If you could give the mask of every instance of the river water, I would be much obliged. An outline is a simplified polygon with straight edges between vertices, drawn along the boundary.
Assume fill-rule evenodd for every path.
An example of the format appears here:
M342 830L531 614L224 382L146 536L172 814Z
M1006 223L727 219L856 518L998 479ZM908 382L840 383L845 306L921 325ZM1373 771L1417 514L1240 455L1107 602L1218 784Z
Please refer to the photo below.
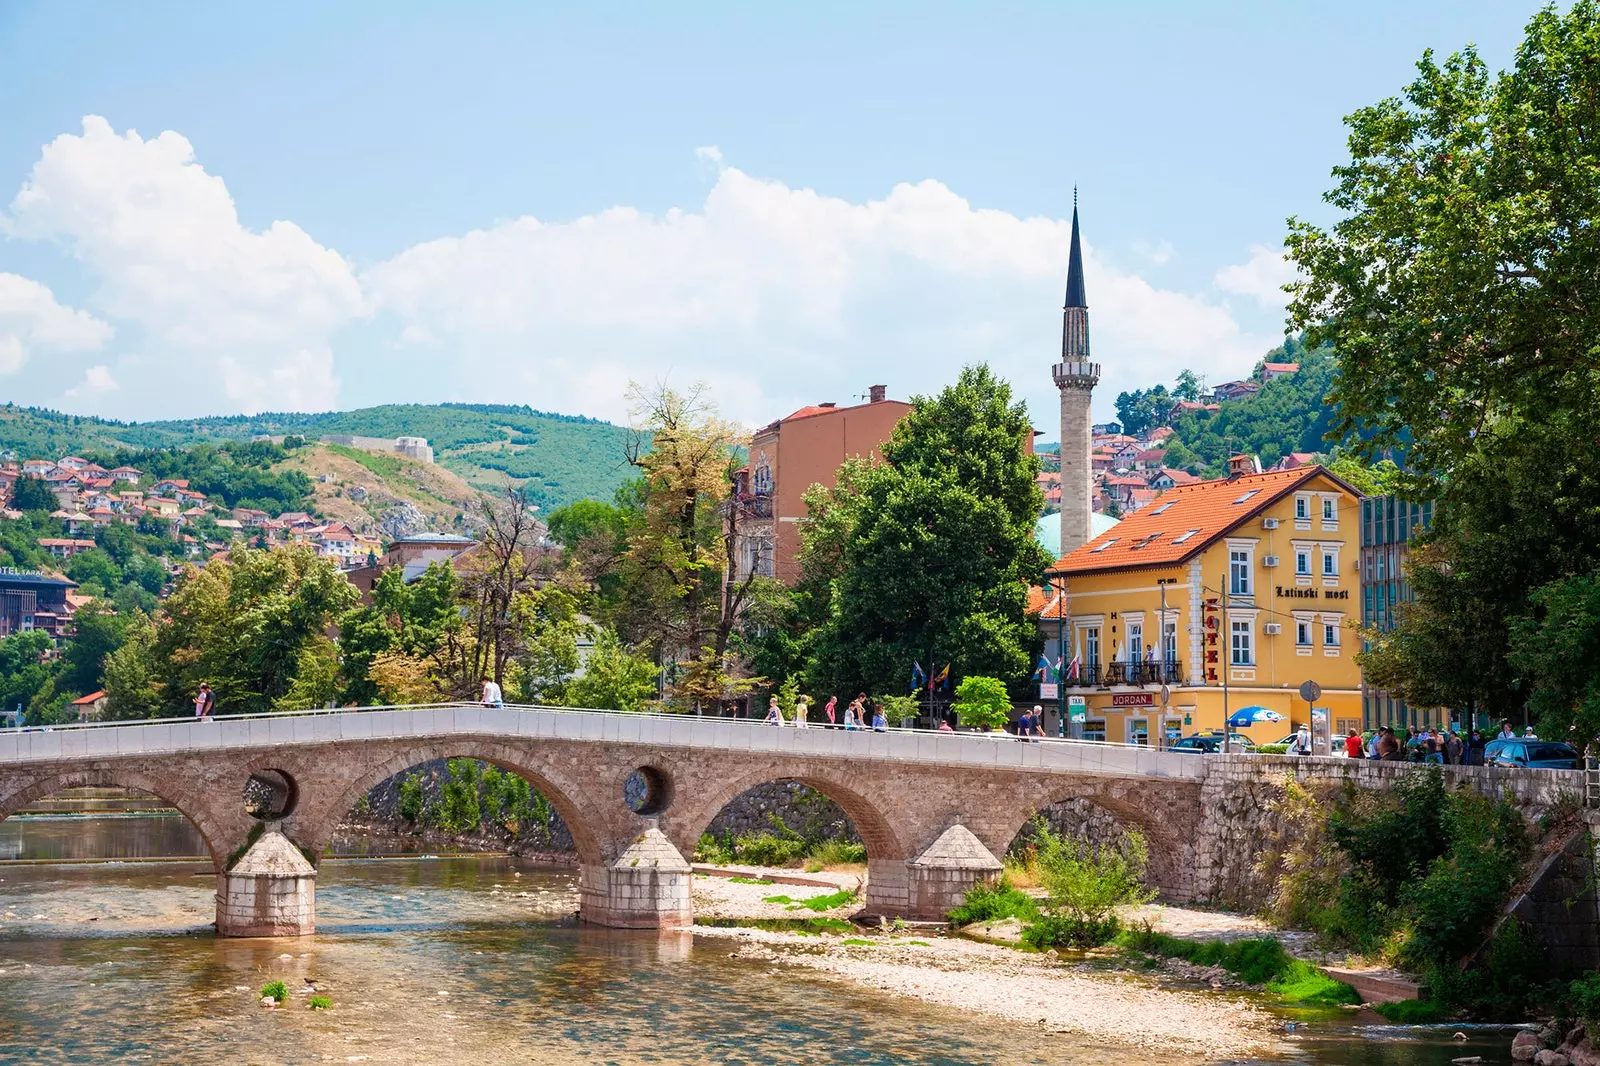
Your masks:
M1180 1061L970 1016L757 961L730 958L728 942L683 934L628 933L577 925L575 877L569 870L523 867L505 856L330 857L318 871L316 937L265 941L217 939L212 933L215 879L209 862L128 860L201 854L193 829L176 814L23 815L0 823L0 893L0 1063L396 1063L793 1064L1070 1064ZM1438 1031L1386 1031L1353 1024L1347 1016L1285 1016L1298 1050L1280 1061L1319 1066L1442 1066L1455 1057L1480 1053L1486 1062L1508 1061L1509 1036L1486 1032L1463 1044ZM266 1010L257 1003L260 985L276 978L291 987L291 1010ZM304 1009L313 984L336 1008L325 1013ZM377 842L341 838L335 852L371 852Z

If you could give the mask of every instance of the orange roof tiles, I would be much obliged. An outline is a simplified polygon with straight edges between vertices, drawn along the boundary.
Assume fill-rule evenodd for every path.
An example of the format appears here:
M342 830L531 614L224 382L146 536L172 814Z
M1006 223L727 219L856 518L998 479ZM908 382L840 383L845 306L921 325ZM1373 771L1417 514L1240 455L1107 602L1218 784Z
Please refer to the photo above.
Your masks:
M1204 550L1216 539L1249 520L1296 487L1321 473L1359 497L1358 493L1319 466L1311 465L1285 471L1274 471L1175 487L1162 494L1157 501L1123 518L1117 526L1057 561L1051 572L1084 573L1126 568L1177 564Z

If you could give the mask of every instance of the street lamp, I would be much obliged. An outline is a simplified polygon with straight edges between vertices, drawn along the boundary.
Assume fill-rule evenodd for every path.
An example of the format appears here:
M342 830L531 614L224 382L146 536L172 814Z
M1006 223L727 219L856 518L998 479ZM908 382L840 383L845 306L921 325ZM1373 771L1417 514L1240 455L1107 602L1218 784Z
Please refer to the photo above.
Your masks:
M1066 613L1066 577L1064 573L1047 573L1047 585L1057 592L1058 634L1058 662L1056 670L1057 679L1058 719L1058 736L1064 739L1067 735L1067 706L1065 688L1065 646L1064 632ZM1048 580L1053 577L1060 584L1050 584Z

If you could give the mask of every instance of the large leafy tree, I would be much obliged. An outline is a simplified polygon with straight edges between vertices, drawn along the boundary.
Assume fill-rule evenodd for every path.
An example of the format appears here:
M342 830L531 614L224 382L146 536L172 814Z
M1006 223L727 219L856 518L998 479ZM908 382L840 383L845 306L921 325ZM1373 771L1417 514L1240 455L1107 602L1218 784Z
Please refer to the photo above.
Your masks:
M842 550L828 618L817 638L813 687L835 691L898 691L907 683L913 662L951 664L954 675L980 674L1018 683L1027 676L1036 637L1026 615L1027 587L1040 579L1049 559L1031 536L1044 502L1036 483L1039 461L1025 447L1032 431L1024 406L986 366L975 366L936 397L919 397L882 450L883 462L862 474L857 500L841 505L852 519Z
M463 624L457 602L458 584L453 569L446 563L433 563L411 584L405 584L403 567L389 567L374 584L371 605L358 607L344 614L339 621L343 699L361 704L377 703L383 695L370 674L376 658L386 654L426 658L436 655L448 634Z
M138 710L176 715L184 713L200 682L207 681L217 696L217 713L262 712L282 707L302 674L326 678L332 650L325 633L335 620L359 601L359 594L332 562L303 545L265 550L242 548L208 562L204 569L187 568L170 598L160 608L152 632L130 631L126 645L106 660L106 684L114 704L127 701L113 710L120 718ZM298 690L309 698L326 696L328 686L320 680L313 690L303 683Z
M619 628L626 628L636 641L652 643L678 665L673 675L675 695L686 705L697 706L738 692L745 685L733 675L730 646L733 631L754 579L753 574L738 582L729 581L729 563L742 512L730 502L731 480L744 438L737 426L723 419L699 385L685 394L663 386L648 391L636 385L630 391L637 437L629 459L640 471L641 514L628 524L628 546L619 571L629 588L626 605L618 613Z
M1288 250L1303 277L1291 287L1291 318L1318 340L1332 340L1344 363L1335 388L1340 436L1367 426L1373 449L1410 442L1409 461L1420 471L1447 471L1476 450L1478 438L1502 418L1545 420L1562 411L1579 412L1591 426L1600 411L1600 102L1600 3L1577 0L1566 14L1550 6L1533 16L1511 69L1493 77L1472 47L1439 62L1428 52L1418 64L1418 76L1400 95L1359 110L1348 118L1350 161L1333 172L1339 183L1324 198L1344 216L1329 228L1291 219Z

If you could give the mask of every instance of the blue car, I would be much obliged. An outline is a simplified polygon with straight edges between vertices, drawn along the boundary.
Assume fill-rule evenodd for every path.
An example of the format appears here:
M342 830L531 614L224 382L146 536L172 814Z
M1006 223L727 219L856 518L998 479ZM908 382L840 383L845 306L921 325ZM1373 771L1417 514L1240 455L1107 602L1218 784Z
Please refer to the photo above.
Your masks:
M1494 739L1485 748L1485 765L1491 765L1546 769L1580 769L1582 765L1579 753L1569 744L1528 738Z

